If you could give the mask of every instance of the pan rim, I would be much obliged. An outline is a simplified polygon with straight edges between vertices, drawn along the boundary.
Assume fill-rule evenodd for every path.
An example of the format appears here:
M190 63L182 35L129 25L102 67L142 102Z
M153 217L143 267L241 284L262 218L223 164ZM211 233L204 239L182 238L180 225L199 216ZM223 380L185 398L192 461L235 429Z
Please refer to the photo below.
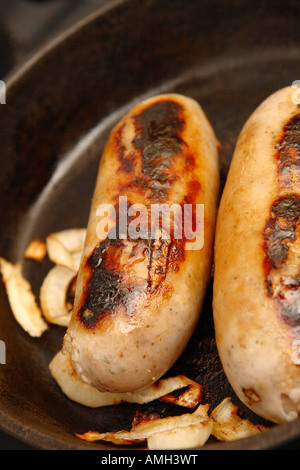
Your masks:
M131 0L103 0L102 6L92 7L90 12L86 13L83 18L75 20L75 22L70 25L64 30L53 34L55 35L47 39L40 45L31 52L25 55L23 59L16 64L6 75L3 79L5 83L7 91L24 75L34 67L39 61L41 59L73 35L79 30L85 27L97 18L106 14L110 11L121 5L129 2Z

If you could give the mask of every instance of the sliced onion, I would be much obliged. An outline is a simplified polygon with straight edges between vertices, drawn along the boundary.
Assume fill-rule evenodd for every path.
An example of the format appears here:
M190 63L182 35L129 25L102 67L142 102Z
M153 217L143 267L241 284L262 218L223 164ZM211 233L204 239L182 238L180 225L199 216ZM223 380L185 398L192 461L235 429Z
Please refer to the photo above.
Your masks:
M168 385L167 384L168 379L172 385L178 382L178 387L175 389L178 390L181 388L186 387L188 388L180 395L176 394L176 396L173 394L168 392L168 393L160 397L160 400L166 402L175 404L179 406L187 407L193 409L199 403L202 397L203 391L203 386L192 380L184 376L180 375L175 377L167 379L163 381L160 380L155 383L155 387L160 387L160 382L164 382L164 385Z
M204 405L199 405L195 412L191 413L187 413L177 416L170 416L163 418L159 418L143 421L133 427L128 431L122 431L102 433L91 431L81 434L76 433L77 437L91 442L101 440L108 441L120 445L138 443L146 441L152 436L159 433L162 437L165 435L167 443L162 440L160 444L160 448L166 449L170 441L170 431L178 432L179 436L182 432L182 428L187 428L196 424L196 429L199 434L199 426L201 425L205 428L200 441L207 440L210 434L212 427L211 421L207 414L208 406ZM189 443L186 441L181 444L186 448L189 447ZM181 446L178 442L177 450L181 448ZM152 444L155 446L156 438ZM193 444L196 442L193 438Z
M78 272L80 265L82 255L82 251L78 252L75 252L71 254L72 256L72 262L74 271Z
M60 351L53 358L49 366L52 375L64 393L72 400L88 407L100 407L110 405L118 404L123 402L132 403L144 404L159 398L164 398L175 390L191 386L195 392L182 399L182 406L190 407L194 407L195 401L195 395L199 398L201 389L200 385L183 376L172 377L160 380L154 384L140 391L128 393L122 393L100 392L95 388L85 383L81 380L77 376L69 356ZM183 396L189 391L189 387L187 391L183 392Z
M265 431L267 428L261 425L254 425L249 419L242 419L239 415L239 408L233 404L230 397L227 397L214 409L210 415L213 421L213 429L212 433L215 438L222 441L231 441L247 437Z
M71 315L71 312L67 305L67 296L70 285L76 276L76 272L68 267L60 265L56 265L49 271L42 284L40 291L40 302L43 314L48 321L48 322L62 326L68 326Z
M38 305L30 284L22 275L22 268L20 263L13 264L3 258L0 258L0 267L8 298L12 312L16 320L23 329L30 335L34 337L40 337L49 327L42 317L42 312Z
M71 228L73 229L68 229L52 233L46 237L52 237L59 241L68 251L73 253L75 252L82 251L84 245L86 234L86 228Z
M267 428L261 425L255 425L250 421L239 416L237 407L233 405L230 398L226 398L214 410L208 417L207 412L209 405L199 405L193 413L164 418L157 418L145 420L134 426L128 431L122 431L101 433L94 431L88 431L82 434L74 433L79 438L90 442L99 441L108 441L118 445L122 445L147 442L148 450L169 449L169 450L180 449L187 449L198 448L204 445L208 438L212 435L217 439L223 441L231 441L251 436L258 433L264 432Z
M190 449L202 447L207 441L211 434L213 426L213 422L210 418L199 423L181 427L176 427L170 430L154 433L147 438L148 450L163 450Z
M27 259L31 259L40 262L44 259L47 253L47 247L45 242L40 240L32 240L27 247L24 253L24 258Z
M53 263L65 266L71 269L78 270L79 265L81 256L83 250L86 233L86 229L76 228L74 229L69 229L54 233L50 234L46 237L46 241L48 253L49 258Z
M51 374L66 396L72 400L78 403L92 408L120 403L120 399L118 394L106 393L99 392L97 389L85 383L79 379L73 367L70 357L64 354L60 351L55 355L50 364L49 367Z

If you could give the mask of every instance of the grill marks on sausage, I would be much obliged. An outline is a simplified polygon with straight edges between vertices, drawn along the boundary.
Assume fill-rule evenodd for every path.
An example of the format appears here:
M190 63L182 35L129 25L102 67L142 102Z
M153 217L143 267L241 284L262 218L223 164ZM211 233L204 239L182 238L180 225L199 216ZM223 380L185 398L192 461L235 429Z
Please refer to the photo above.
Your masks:
M279 313L284 323L290 327L297 330L300 329L300 269L299 258L295 257L294 249L297 242L298 229L300 218L300 197L294 193L280 198L274 202L271 208L271 216L266 224L264 232L265 254L265 261L266 283L268 296L273 298L277 305Z
M86 262L86 269L89 274L89 278L86 289L84 302L78 314L79 318L86 327L92 329L96 326L99 320L110 314L121 301L123 302L127 292L120 288L120 274L118 270L113 269L114 260L111 259L106 255L112 250L108 248L114 248L115 256L120 250L121 241L107 239L97 246Z
M138 246L134 243L128 254L127 245L129 241L111 239L108 238L98 245L88 259L86 263L86 269L89 274L86 286L85 298L78 315L83 325L88 329L92 329L96 328L98 324L108 316L122 311L131 317L138 305L139 297L147 293L147 279L135 280L133 286L120 268L120 260L126 256L128 264L133 263L136 256L135 251L139 250L145 253L146 243L142 242Z
M300 196L293 192L293 186L298 187L300 174L300 114L295 114L288 122L284 128L280 141L275 145L277 163L279 188L284 190L284 195L278 198L272 205L270 209L270 216L266 223L263 235L265 255L264 264L266 276L265 282L268 296L275 300L279 314L284 323L294 332L300 331L300 239Z
M117 131L115 136L114 139L114 149L119 158L121 166L121 169L127 173L131 172L133 168L133 161L132 156L126 154L126 149L124 145L123 144L122 134L125 125L123 124Z
M117 239L108 238L97 246L86 262L85 270L88 274L88 279L81 308L78 315L83 325L89 329L94 329L108 316L123 311L130 319L149 295L159 295L167 299L173 288L165 279L170 271L177 272L185 258L185 246L186 240L184 234L181 239L176 239L172 231L166 239L163 229L156 238L151 238L151 228L149 224L150 208L148 222L141 227L141 238L132 239L127 231L127 239L120 239L117 229ZM128 149L124 144L123 134L125 125L121 126L116 133L113 143L115 152L120 162L120 169L126 176L124 184L120 188L120 194L133 196L139 192L149 203L162 203L167 200L169 189L178 177L173 165L176 158L180 158L185 162L188 179L186 193L181 205L183 214L183 203L194 204L201 186L194 175L195 159L180 135L186 126L182 107L173 100L162 100L154 103L132 118L135 130L135 136ZM118 227L119 215L116 203L116 222ZM142 274L138 277L135 270L139 266Z
M78 315L83 325L89 329L94 329L104 319L109 315L122 311L131 317L138 308L140 301L144 301L148 296L160 292L167 298L172 290L171 286L164 282L168 271L172 270L177 271L179 265L185 256L182 240L166 240L162 238L154 240L150 239L129 241L130 240L116 240L108 238L98 245L88 259L85 268L89 273L86 285L85 297ZM135 263L144 263L145 273L140 279L133 273L133 279L128 275L131 266ZM129 271L125 272L120 265L124 259L124 255L129 243L130 249L126 256L126 261Z
M184 120L182 116L182 108L178 103L168 100L155 103L134 117L134 121L136 130L136 135L133 141L134 148L141 150L143 164L142 168L145 175L158 183L165 184L168 177L167 172L172 162L173 157L182 151L182 141L180 134L184 128Z
M132 317L142 303L151 295L160 294L167 299L172 291L172 286L165 280L169 271L177 272L185 257L185 238L175 239L172 231L168 239L163 230L155 238L151 238L150 218L141 229L142 238L132 239L129 232L130 218L127 228L127 239L120 239L118 227L119 216L118 212L119 208L116 204L117 238L107 238L96 247L86 262L85 270L87 274L86 288L78 316L84 326L88 329L95 329L101 321L105 319L108 315L112 315L121 311L128 315L128 318Z
M184 244L181 238L178 240L174 239L168 240L161 237L159 238L150 240L149 260L148 271L148 289L149 293L155 292L155 291L162 283L166 278L168 271L172 270L176 273L179 269L180 264L185 258Z
M93 329L109 315L122 311L130 317L137 311L140 304L151 295L160 294L167 299L172 291L172 287L166 280L168 272L176 272L180 269L180 265L185 259L185 236L176 240L172 229L168 238L163 228L155 237L151 238L150 218L147 226L141 226L141 232L143 238L132 239L128 230L126 239L108 237L96 247L86 262L85 271L88 273L84 297L81 308L78 313L79 318L84 326L89 329ZM141 267L140 276L136 266ZM116 205L117 220L118 222L118 206Z
M122 134L124 126L121 127L116 134L114 143L116 151L120 161L120 169L126 173L132 173L132 178L127 187L140 191L143 195L146 190L152 200L162 200L166 198L170 187L177 179L177 175L173 168L173 164L176 157L180 155L186 147L181 137L181 134L185 126L185 120L182 106L174 101L166 99L163 99L147 107L138 114L134 115L132 119L135 130L135 135L131 143L132 149L126 152L126 150L122 143ZM141 162L141 170L137 176L134 173L137 157Z
M288 122L284 128L282 136L276 146L277 152L279 182L280 186L290 186L294 183L299 183L300 173L300 114L295 114Z

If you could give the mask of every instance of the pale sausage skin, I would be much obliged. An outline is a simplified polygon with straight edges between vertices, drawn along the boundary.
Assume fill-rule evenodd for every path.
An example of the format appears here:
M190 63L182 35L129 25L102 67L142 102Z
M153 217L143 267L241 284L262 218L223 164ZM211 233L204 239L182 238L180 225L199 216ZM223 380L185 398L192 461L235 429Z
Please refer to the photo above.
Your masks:
M277 423L283 423L295 419L300 413L300 367L296 349L300 344L300 143L300 110L295 102L295 88L287 87L268 97L253 113L244 126L239 136L220 203L216 228L213 309L217 347L225 373L238 397L253 411L267 420Z
M211 278L213 243L219 188L218 150L219 145L211 125L197 102L179 94L166 94L153 97L138 104L118 123L112 131L101 158L91 207L83 256L77 279L77 285L72 317L64 339L63 352L70 355L77 374L84 381L103 391L129 392L146 387L166 373L183 351L195 328L200 314L207 286ZM139 203L149 207L153 204L194 204L204 204L204 243L202 249L188 250L185 237L180 239L171 235L167 240L160 236L154 239L147 235L143 238L133 239L129 234L126 239L107 237L101 240L96 236L99 219L96 214L100 204L109 203L116 207L120 196L127 196L128 206ZM141 225L141 233L148 233L148 221Z

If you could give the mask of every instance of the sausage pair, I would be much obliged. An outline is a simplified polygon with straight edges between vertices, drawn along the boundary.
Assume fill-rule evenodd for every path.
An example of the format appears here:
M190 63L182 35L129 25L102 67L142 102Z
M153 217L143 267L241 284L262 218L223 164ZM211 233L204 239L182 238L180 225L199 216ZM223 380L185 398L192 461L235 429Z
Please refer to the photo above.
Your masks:
M142 388L155 381L167 371L183 351L197 323L210 277L219 187L218 160L218 143L213 130L202 110L194 100L180 95L172 94L157 96L138 104L113 129L101 159L90 215L84 252L78 276L76 294L72 318L64 340L64 352L70 355L79 378L102 390L124 392ZM220 204L216 226L213 309L217 346L224 370L233 388L241 400L255 412L269 420L280 423L294 419L300 412L300 366L293 359L297 342L300 338L300 263L299 226L300 204L300 111L293 99L295 89L288 87L270 96L249 118L239 137ZM167 232L164 226L155 226L155 237L151 231L149 219L150 209L158 203L167 208L174 204L180 213L186 205L195 216L195 206L204 205L204 244L190 250L188 235L175 237L175 228L183 229L184 221L173 214L173 232ZM138 224L132 207L140 209Z

